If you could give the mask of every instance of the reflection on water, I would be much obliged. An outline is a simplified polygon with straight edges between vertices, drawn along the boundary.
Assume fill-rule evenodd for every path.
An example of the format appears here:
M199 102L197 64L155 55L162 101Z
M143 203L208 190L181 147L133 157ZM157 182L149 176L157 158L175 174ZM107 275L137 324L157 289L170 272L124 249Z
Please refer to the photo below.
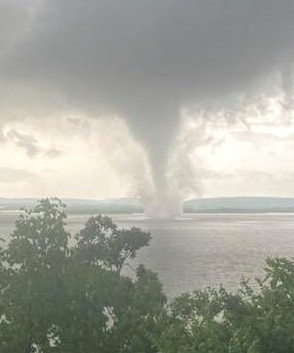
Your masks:
M143 263L148 267L158 272L165 289L169 296L174 296L183 292L206 286L217 286L222 283L225 287L233 289L237 287L241 276L250 277L261 275L265 257L269 255L293 257L294 253L294 214L202 214L188 216L173 220L159 220L149 219L141 215L117 215L113 217L118 225L125 228L135 226L151 232L153 238L150 248L142 249L132 266L138 263ZM0 213L0 236L7 235L12 229L16 214L12 212L8 213ZM88 217L87 215L70 215L68 221L70 230L75 233L81 228Z

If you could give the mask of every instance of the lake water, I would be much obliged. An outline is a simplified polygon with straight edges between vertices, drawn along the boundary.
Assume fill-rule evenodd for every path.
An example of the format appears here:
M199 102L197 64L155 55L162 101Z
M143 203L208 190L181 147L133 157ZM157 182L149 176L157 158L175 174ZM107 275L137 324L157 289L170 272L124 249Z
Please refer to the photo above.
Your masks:
M292 257L294 253L294 214L195 214L172 220L159 220L149 219L141 215L117 215L112 217L118 225L125 228L135 226L151 232L152 236L151 246L140 251L137 260L129 265L133 267L138 263L142 263L157 272L169 297L173 297L183 292L210 286L217 286L222 284L229 289L236 289L242 276L253 278L262 274L265 256L281 256ZM0 237L6 237L12 229L16 216L15 212L0 212ZM80 229L88 217L87 215L70 215L68 221L70 230L74 233Z

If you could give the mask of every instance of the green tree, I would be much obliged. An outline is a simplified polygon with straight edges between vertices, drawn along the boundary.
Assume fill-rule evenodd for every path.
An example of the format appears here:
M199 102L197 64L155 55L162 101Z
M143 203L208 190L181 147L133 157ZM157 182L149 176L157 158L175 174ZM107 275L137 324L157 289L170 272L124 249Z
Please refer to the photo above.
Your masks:
M95 217L91 217L86 223L84 228L76 235L77 245L75 252L76 256L85 262L102 267L108 270L116 272L120 274L122 267L126 264L127 260L135 258L137 251L141 248L150 244L151 237L150 233L146 232L134 227L128 230L120 229L112 222L111 218L99 215Z
M165 315L160 338L157 343L161 353L200 353L204 352L217 353L279 353L294 352L294 260L282 258L266 259L266 275L263 280L257 280L259 288L252 288L247 281L242 281L240 290L236 293L229 293L223 288L217 289L207 289L203 291L196 291L191 294L185 294L174 300Z
M15 229L11 235L11 239L7 247L1 251L1 285L2 289L0 301L1 305L1 339L2 351L9 353L21 352L30 353L39 347L48 345L48 339L47 335L60 313L61 302L64 298L60 294L62 290L62 279L65 269L68 250L67 243L69 235L64 228L66 216L64 212L64 205L57 199L47 199L41 201L35 208L23 212L18 218L15 225Z
M151 235L138 229L120 230L108 217L98 216L90 219L74 240L66 230L66 221L65 206L59 199L46 199L41 201L31 210L25 210L18 218L10 240L0 252L0 352L11 353L63 353L100 352L104 353L155 352L153 341L158 319L165 301L160 282L154 273L139 265L133 279L122 275L122 268L129 259L133 258L141 247L149 244Z

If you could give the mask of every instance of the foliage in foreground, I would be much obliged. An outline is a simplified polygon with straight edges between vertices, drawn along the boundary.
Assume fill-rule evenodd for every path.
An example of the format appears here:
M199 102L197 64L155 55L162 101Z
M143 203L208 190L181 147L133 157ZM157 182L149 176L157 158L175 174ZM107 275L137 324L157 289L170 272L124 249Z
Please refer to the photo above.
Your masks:
M18 218L8 246L1 251L0 264L0 352L13 353L52 352L56 353L109 352L155 352L150 336L155 330L156 321L162 310L165 300L157 275L141 266L138 267L133 280L121 274L122 267L129 259L134 257L138 249L149 244L151 238L150 234L135 228L127 230L119 230L108 217L99 216L90 218L83 229L76 236L74 245L70 246L70 236L65 227L64 205L57 199L41 201L34 209L26 211Z
M266 277L262 280L258 280L258 289L253 290L245 280L241 284L241 290L233 294L228 292L223 288L217 289L209 289L202 291L196 291L192 294L184 294L175 300L171 305L165 319L164 329L158 343L161 353L209 353L287 353L294 352L294 261L281 258L272 259L268 258L266 262Z
M7 353L200 353L294 353L294 260L279 258L266 260L266 277L258 282L259 289L253 290L247 282L243 281L240 292L231 294L223 288L196 291L191 294L184 294L168 305L156 274L140 265L132 278L126 276L122 270L130 258L134 258L139 249L150 244L151 235L136 228L121 230L107 217L99 216L90 218L80 232L73 239L66 229L66 217L63 204L57 199L40 200L34 209L24 211L18 218L10 240L0 252L0 352Z

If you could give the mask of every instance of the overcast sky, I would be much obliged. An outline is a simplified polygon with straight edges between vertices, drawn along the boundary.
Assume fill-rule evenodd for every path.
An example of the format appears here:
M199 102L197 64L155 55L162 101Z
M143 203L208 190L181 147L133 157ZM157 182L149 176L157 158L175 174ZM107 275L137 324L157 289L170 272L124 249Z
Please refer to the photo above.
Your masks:
M167 193L175 193L177 197L253 195L274 196L294 196L294 171L293 154L294 142L292 69L294 54L294 0L95 0L0 0L0 197L47 196L96 198L146 196L156 192L162 197Z

